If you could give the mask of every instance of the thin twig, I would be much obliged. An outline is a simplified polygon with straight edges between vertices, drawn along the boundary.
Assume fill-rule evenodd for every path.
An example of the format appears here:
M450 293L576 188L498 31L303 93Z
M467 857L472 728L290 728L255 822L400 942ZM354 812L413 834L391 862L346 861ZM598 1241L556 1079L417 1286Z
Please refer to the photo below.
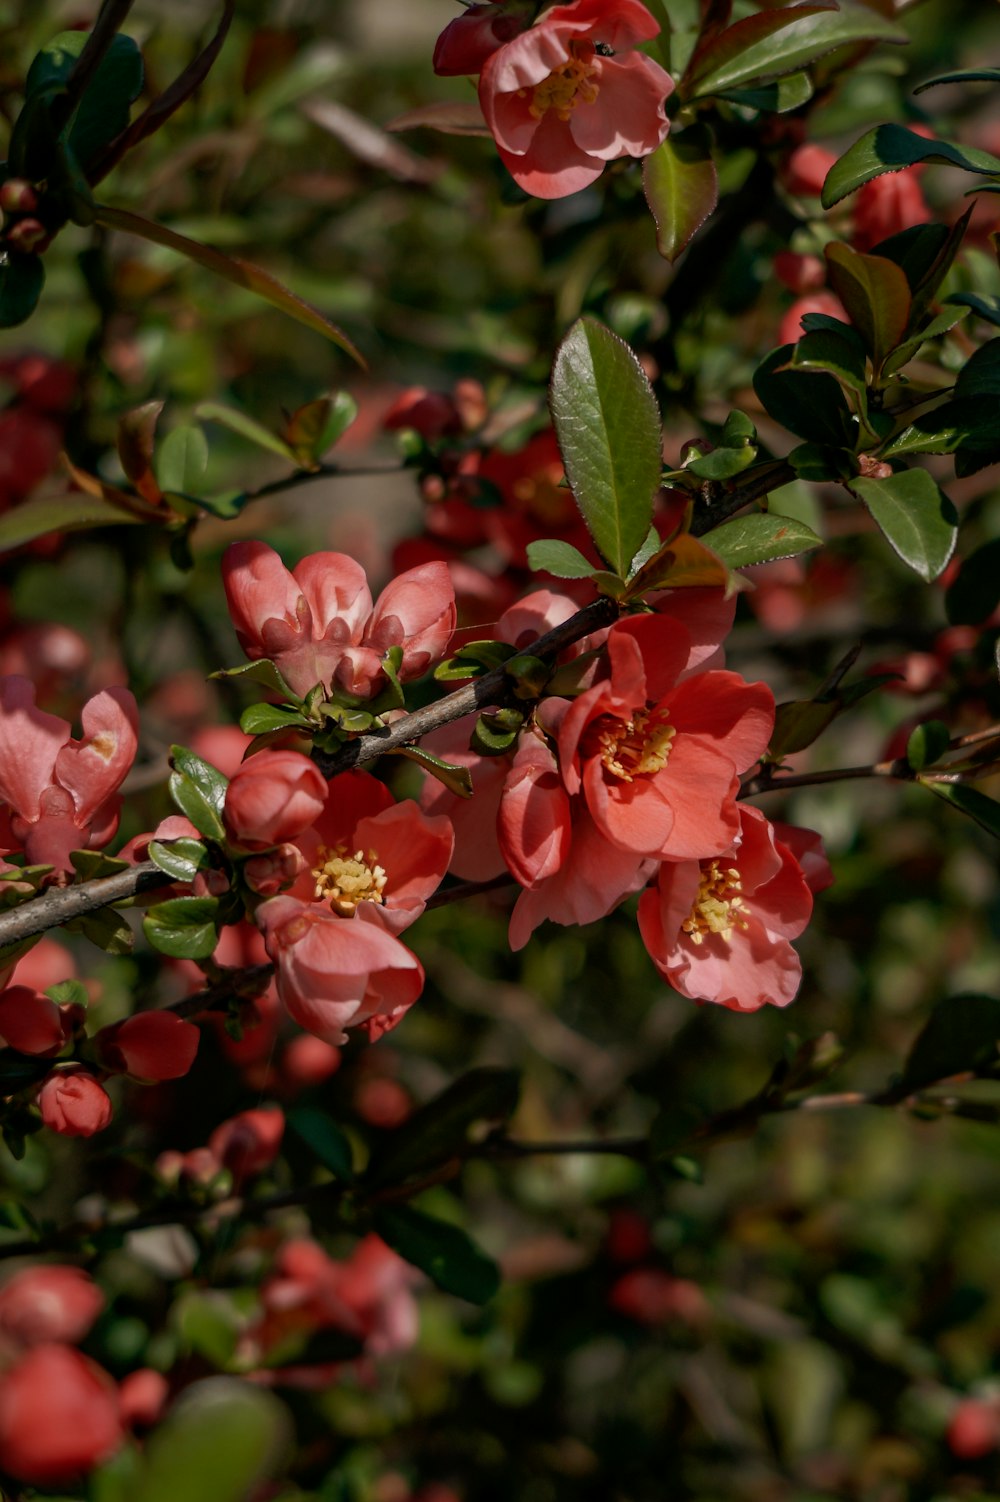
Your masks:
M104 907L130 899L138 894L171 884L171 878L151 862L146 862L119 873L65 888L50 890L0 915L0 946L11 945Z

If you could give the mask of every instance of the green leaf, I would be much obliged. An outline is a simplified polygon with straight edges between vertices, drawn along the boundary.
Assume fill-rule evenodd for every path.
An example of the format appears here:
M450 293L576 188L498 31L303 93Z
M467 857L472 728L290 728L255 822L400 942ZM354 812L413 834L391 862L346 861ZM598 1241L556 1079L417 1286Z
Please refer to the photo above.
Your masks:
M468 768L454 765L434 755L421 746L396 747L392 754L399 755L416 762L443 784L454 795L464 798L472 797L474 789L472 777Z
M439 1095L409 1116L403 1125L389 1133L375 1149L365 1176L367 1185L382 1187L399 1184L463 1154L469 1146L474 1129L502 1125L510 1119L517 1107L520 1090L520 1077L516 1071L494 1067L479 1067L464 1074Z
M914 1091L957 1074L989 1069L996 1064L1000 1045L1000 999L981 994L966 993L939 1002L912 1046L904 1067L901 1083Z
M535 572L545 572L560 578L589 578L595 573L595 565L589 561L575 547L561 540L547 539L528 543L527 556L529 568Z
M788 557L822 546L822 539L803 523L777 514L752 513L726 521L703 536L701 540L731 568L742 568L750 565Z
M358 405L348 392L339 392L333 395L327 395L305 404L294 412L288 420L282 436L299 459L318 462L326 451L334 445L357 417Z
M204 478L208 462L208 446L203 430L197 425L189 424L176 427L166 436L157 453L155 466L158 483L165 493L196 494Z
M767 761L777 762L810 746L828 727L840 711L841 705L835 700L828 701L806 700L802 701L790 701L777 706L773 733L767 753Z
M983 397L1000 398L1000 337L989 341L973 353L956 378L954 392L956 398Z
M917 772L935 764L948 749L952 732L944 722L937 720L930 720L915 727L907 740L906 757L911 768Z
M241 1502L265 1488L269 1477L276 1475L292 1444L292 1430L287 1411L273 1394L242 1379L219 1376L196 1382L187 1387L145 1442L140 1472L126 1502Z
M33 312L39 300L45 279L44 265L39 255L7 251L4 259L0 266L0 328L11 328L24 323Z
M500 667L509 659L516 655L516 649L507 643L487 639L466 644L452 657L445 660L434 671L433 677L440 681L468 680Z
M843 335L824 329L805 333L796 343L793 354L784 369L810 371L824 371L834 376L844 388L858 398L860 410L864 412L867 406L866 370L864 348L857 336Z
M293 464L298 464L296 454L286 442L247 414L214 401L207 401L199 404L194 413L199 419L216 422L258 446L276 454Z
M946 592L945 607L949 622L954 625L979 625L989 618L1000 602L1000 539L994 539L977 549L963 561L959 573Z
M188 749L176 745L171 747L171 763L173 768L169 782L171 796L178 807L204 836L215 840L225 840L225 831L221 816L224 807L228 780L223 774Z
M426 1273L439 1288L477 1305L486 1304L500 1288L500 1274L496 1263L478 1248L466 1234L456 1227L427 1215L411 1206L383 1207L375 1215L375 1229L385 1242L405 1260Z
M913 89L915 95L935 86L952 83L985 82L1000 84L1000 68L987 68L980 70L961 70L937 76L925 82Z
M134 941L132 931L122 914L110 907L100 909L73 919L61 926L68 932L79 933L102 950L113 955L126 955L132 952Z
M66 496L38 498L12 508L0 517L0 552L5 552L41 537L60 532L92 529L97 527L141 524L141 519L102 499L81 493L74 493Z
M901 341L907 329L911 306L910 288L904 270L888 258L858 253L845 244L835 242L827 245L826 256L831 287L840 298L869 351L877 374L886 358Z
M768 413L791 432L811 442L839 447L853 443L853 424L844 393L838 381L824 372L811 373L807 383L787 367L794 354L794 345L787 344L773 351L755 371L753 379L754 389Z
M311 1106L295 1106L286 1113L287 1124L306 1144L325 1167L337 1178L346 1182L353 1181L353 1156L349 1140L343 1131L327 1112Z
M86 987L80 980L68 979L45 988L45 994L58 1005L70 1005L79 1007L85 1010L89 1007L90 998Z
M659 411L649 383L630 346L590 317L578 319L560 345L553 368L550 399L554 423L568 479L577 504L600 554L622 576L646 537L651 522L654 498L660 483L662 442Z
M205 1358L213 1365L220 1368L226 1368L234 1357L241 1330L241 1318L231 1299L223 1293L213 1290L188 1289L175 1302L171 1310L171 1323L176 1327L184 1353L194 1353Z
M1000 327L1000 298L988 299L972 293L951 293L947 301L970 309L981 319L995 326Z
M682 84L685 98L700 97L798 72L837 47L864 41L908 42L907 33L865 7L845 3L836 11L827 5L809 4L790 6L749 16L726 29L696 57L693 72Z
M814 85L809 73L799 72L782 77L774 82L755 89L743 89L728 91L721 96L735 103L766 113L782 113L800 108L813 97Z
M928 788L937 796L967 815L988 833L1000 840L1000 803L975 789L962 783L945 783L929 780L922 780L922 785Z
M120 32L113 36L74 113L67 136L70 150L83 168L89 167L104 147L128 126L130 107L142 90L144 73L141 53L133 39ZM90 35L81 31L67 31L56 36L33 60L26 79L25 92L28 97L49 90L53 84L65 84Z
M240 716L240 727L246 735L258 735L281 729L309 727L310 722L300 710L285 708L264 703L259 703L247 707Z
M367 363L349 337L318 310L292 292L266 270L252 263L230 256L129 211L100 204L96 206L96 221L110 228L133 234L181 254L235 284L253 292L298 321L329 339L353 358L365 370Z
M206 869L209 863L207 847L201 842L187 836L165 842L156 839L149 843L148 858L173 880L188 883L192 882L200 870Z
M916 335L903 341L884 362L883 375L893 374L904 367L918 352L924 344L947 333L967 316L967 308L947 304L944 309L927 323Z
M659 147L643 160L643 184L646 199L656 225L657 246L661 255L669 262L674 262L690 242L697 231L714 210L718 200L718 177L711 151L711 135L705 126L696 123L681 131L671 132Z
M94 880L129 869L129 862L107 855L101 851L91 850L78 850L70 852L70 859L75 870L83 882Z
M980 397L950 400L918 416L880 450L882 457L891 458L912 453L950 454L963 447L981 450L988 455L1000 442L997 420L997 403L995 398Z
M757 448L749 443L736 447L720 446L703 453L698 453L684 464L684 469L703 479L722 481L730 479L743 472L755 462Z
M205 896L174 898L151 907L144 918L143 929L148 942L159 951L172 957L194 960L208 958L213 952L218 942L217 918L219 907L218 898Z
M1000 159L977 148L955 146L943 141L929 140L899 124L883 124L861 137L830 170L825 182L822 197L823 207L829 208L870 180L887 172L899 171L920 162L931 162L959 167L983 175L1000 174Z
M957 537L957 516L951 502L925 470L913 468L883 479L856 477L849 487L865 504L896 554L925 581L930 582L940 574L951 558Z
M213 679L227 678L242 679L259 684L276 693L286 700L297 701L298 698L287 684L275 664L268 658L256 660L233 668L218 670L208 676Z

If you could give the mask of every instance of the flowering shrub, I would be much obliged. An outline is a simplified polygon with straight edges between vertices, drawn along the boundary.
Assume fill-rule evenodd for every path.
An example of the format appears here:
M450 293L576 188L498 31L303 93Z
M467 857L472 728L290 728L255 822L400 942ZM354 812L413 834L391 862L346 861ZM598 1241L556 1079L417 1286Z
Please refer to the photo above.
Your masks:
M98 0L57 33L57 6L5 12L0 207L0 722L0 1262L0 1491L102 1502L298 1502L569 1502L570 1498L986 1497L1000 1439L992 1265L1000 1032L996 978L1000 595L995 70L982 65L1000 22L977 5L741 0L482 0L455 13L442 1L177 8Z

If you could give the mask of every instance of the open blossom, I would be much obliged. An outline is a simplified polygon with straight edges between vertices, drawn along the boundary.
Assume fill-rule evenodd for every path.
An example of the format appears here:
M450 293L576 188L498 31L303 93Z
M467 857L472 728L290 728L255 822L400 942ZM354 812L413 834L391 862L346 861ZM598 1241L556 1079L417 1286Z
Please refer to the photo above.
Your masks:
M374 606L363 568L346 554L327 552L310 555L289 572L276 552L262 542L236 542L226 550L221 568L229 610L241 645L250 659L271 658L294 693L305 697L316 685L363 699L373 698L388 685L381 663L391 647L403 649L399 677L403 682L419 677L445 655L456 620L454 594L446 564L434 562L414 568L392 580Z
M596 825L611 843L636 854L664 860L684 860L727 850L738 831L735 797L737 777L755 763L767 747L773 726L774 702L770 690L762 683L749 684L733 672L710 670L683 677L690 651L690 635L672 617L651 615L618 622L607 634L610 674L572 701L546 700L546 724L556 740L563 783L570 794L582 793Z
M70 851L105 846L117 829L121 799L118 790L133 761L137 746L138 715L132 693L114 686L89 699L81 714L83 736L73 740L69 723L36 707L34 685L18 675L0 679L0 840L9 850L23 851L29 863L50 864L62 871L71 871Z
M756 808L740 806L740 834L730 850L717 858L662 864L656 885L641 897L638 916L641 935L654 964L675 990L695 1000L714 1002L736 1011L753 1011L765 1005L785 1006L795 997L801 978L801 963L790 942L805 929L812 911L811 886L790 848L777 837L775 829ZM823 880L817 867L813 880Z
M658 34L660 27L640 0L575 0L546 10L531 27L491 53L482 65L478 94L486 121L497 143L500 157L521 188L541 198L558 198L585 188L599 177L608 161L625 156L644 157L661 144L670 129L663 103L674 87L672 79L658 64L635 48Z

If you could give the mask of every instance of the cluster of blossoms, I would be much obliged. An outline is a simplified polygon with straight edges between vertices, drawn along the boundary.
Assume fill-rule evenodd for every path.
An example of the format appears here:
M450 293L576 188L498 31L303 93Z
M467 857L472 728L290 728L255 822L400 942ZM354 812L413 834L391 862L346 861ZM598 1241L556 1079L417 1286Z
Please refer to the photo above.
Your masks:
M479 102L505 167L523 190L539 198L557 198L579 191L597 180L609 161L625 157L645 157L660 145L670 129L663 105L674 87L672 78L652 59L636 48L657 36L661 28L640 0L576 0L544 10L531 25L537 6L524 0L492 0L471 6L441 33L434 55L435 72L445 75L479 75Z

